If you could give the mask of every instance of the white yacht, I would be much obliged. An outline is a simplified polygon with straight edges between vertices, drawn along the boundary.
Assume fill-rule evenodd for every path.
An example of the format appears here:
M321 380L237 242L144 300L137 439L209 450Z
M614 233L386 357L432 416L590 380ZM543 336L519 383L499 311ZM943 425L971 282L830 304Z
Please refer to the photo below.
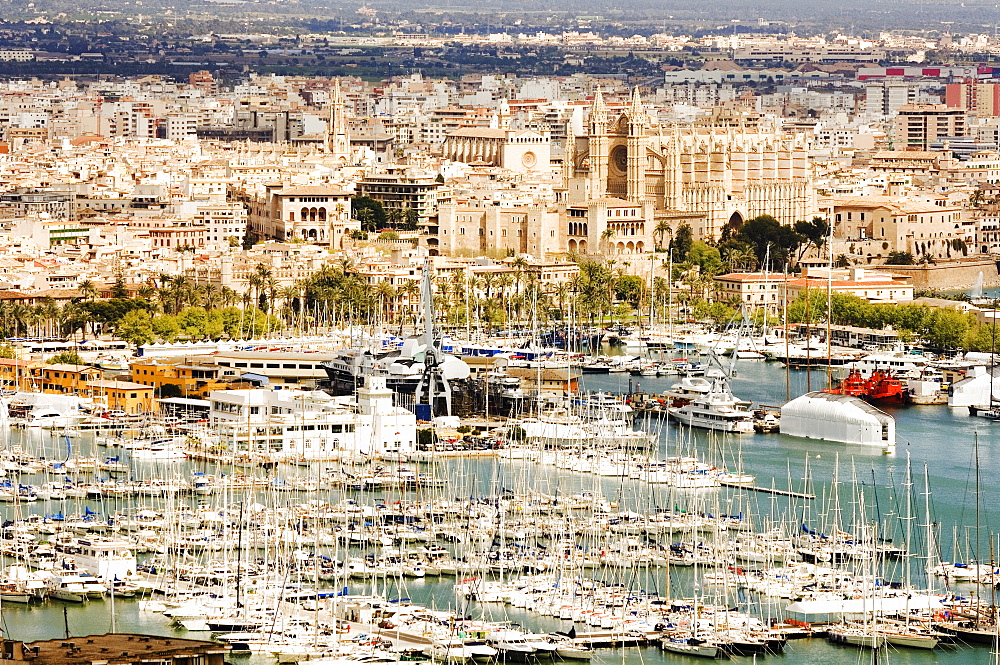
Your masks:
M719 361L718 356L712 352L706 372L705 382L711 384L706 388L705 383L688 386L693 389L688 396L689 402L668 408L669 416L680 423L692 427L729 432L748 433L753 431L753 415L748 409L750 402L737 399L730 390L729 379L732 373L724 368Z
M868 378L875 370L890 371L898 378L919 378L921 372L927 364L927 359L918 355L903 353L872 353L847 364L846 367L851 370L857 370L863 377Z
M136 547L133 543L122 540L91 536L86 538L65 535L55 538L54 550L60 554L72 556L78 566L103 580L123 580L133 577L137 569Z

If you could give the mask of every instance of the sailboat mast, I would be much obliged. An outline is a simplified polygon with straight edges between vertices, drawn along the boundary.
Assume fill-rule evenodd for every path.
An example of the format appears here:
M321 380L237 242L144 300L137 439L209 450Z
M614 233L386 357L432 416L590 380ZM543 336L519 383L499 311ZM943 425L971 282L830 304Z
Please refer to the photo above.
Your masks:
M654 325L654 297L655 289L654 291L655 281L655 253L650 253L650 271L649 294L649 326L651 330Z
M832 242L832 225L828 224L829 234L827 245L828 249L827 307L826 318L826 335L827 357L827 366L826 370L827 380L827 388L832 390L832 364L831 360L832 350L831 332L832 326L832 275L833 265Z
M668 284L668 307L667 309L669 338L672 344L674 340L673 331L673 316L672 293L673 289L672 274L673 265L672 260L672 247L668 249L668 276L667 280Z
M785 352L785 376L786 402L790 401L790 377L789 338L788 315L788 272L786 263L784 270L783 288L782 309Z

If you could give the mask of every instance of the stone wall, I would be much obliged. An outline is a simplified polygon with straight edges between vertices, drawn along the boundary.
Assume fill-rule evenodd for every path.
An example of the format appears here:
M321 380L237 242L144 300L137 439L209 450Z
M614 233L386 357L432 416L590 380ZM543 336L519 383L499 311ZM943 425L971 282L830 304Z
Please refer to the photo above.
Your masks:
M915 289L938 290L966 290L974 287L981 272L983 276L984 287L1000 286L1000 275L998 271L997 262L986 259L961 259L953 261L943 261L929 265L901 266L880 266L879 268L894 274L909 276Z

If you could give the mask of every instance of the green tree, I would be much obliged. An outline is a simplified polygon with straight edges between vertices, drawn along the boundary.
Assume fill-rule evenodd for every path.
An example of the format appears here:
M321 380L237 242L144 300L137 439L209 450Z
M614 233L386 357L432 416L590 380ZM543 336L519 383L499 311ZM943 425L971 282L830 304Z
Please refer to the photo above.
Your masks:
M180 326L175 316L163 314L165 315L159 315L153 318L151 324L152 330L156 338L164 342L174 342L180 333Z
M664 235L670 234L674 233L670 224L666 219L658 221L654 229L653 233L656 238L655 249L659 252L662 248Z
M757 257L758 265L763 265L767 257L777 270L787 265L792 252L803 242L804 238L791 227L782 224L770 215L762 215L746 221L733 237L752 246Z
M178 384L164 383L159 386L158 393L160 398L169 398L184 397L184 390Z
M138 347L143 345L152 343L155 339L150 313L146 310L135 309L126 313L118 323L116 333L119 338Z
M382 203L379 201L367 196L359 196L352 198L351 202L352 208L352 216L360 222L362 230L367 231L374 231L385 226L387 222L387 214Z
M617 299L629 303L635 310L639 307L645 292L645 283L641 278L631 275L625 275L615 279L615 295Z
M670 241L669 248L673 253L674 261L678 263L683 262L687 259L687 255L693 243L693 232L691 226L685 223L679 226Z
M826 219L822 217L816 216L809 220L800 220L795 222L793 226L795 232L805 239L797 259L801 259L803 254L809 246L815 247L817 251L821 250L829 236L830 226Z
M95 300L100 294L99 290L94 283L94 282L88 279L79 283L78 289L85 300Z
M845 254L841 254L836 257L834 264L834 268L847 268L852 266L853 264L850 258Z
M887 265L915 265L915 260L913 254L909 252L893 251L889 253L885 263Z
M718 249L709 245L703 241L694 241L687 254L686 264L687 263L693 266L698 266L700 274L705 277L710 277L718 274L722 271L724 267L720 253Z
M82 358L78 352L74 351L63 351L48 360L47 364L62 364L83 365L87 364Z
M414 231L419 229L419 225L420 217L418 211L412 207L408 207L403 212L403 229L405 230Z
M114 298L128 298L128 291L123 277L119 276L111 287L111 296Z

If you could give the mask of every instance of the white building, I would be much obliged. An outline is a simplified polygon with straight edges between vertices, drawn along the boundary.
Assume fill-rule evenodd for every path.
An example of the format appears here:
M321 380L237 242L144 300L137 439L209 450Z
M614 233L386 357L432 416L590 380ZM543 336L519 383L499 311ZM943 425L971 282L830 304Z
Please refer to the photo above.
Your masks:
M165 119L165 138L173 140L197 140L197 129L199 121L198 115L187 113L173 113L167 115Z
M216 204L198 206L193 219L198 224L206 227L206 244L221 247L230 246L230 239L235 238L241 245L248 230L248 215L242 204L236 203L220 203Z
M357 398L332 397L321 391L275 390L260 389L211 391L209 420L219 433L220 443L231 452L264 454L276 457L301 458L318 460L329 459L360 458L387 452L409 453L416 449L416 417L411 411L393 405L393 394L382 377L370 377L364 387L357 390Z
M979 407L990 408L993 398L1000 398L1000 368L989 368L985 366L973 366L968 369L965 378L952 384L949 391L948 402L949 407Z
M781 432L788 435L819 440L875 446L891 450L895 445L895 423L893 417L856 397L815 391L804 394L781 407Z

